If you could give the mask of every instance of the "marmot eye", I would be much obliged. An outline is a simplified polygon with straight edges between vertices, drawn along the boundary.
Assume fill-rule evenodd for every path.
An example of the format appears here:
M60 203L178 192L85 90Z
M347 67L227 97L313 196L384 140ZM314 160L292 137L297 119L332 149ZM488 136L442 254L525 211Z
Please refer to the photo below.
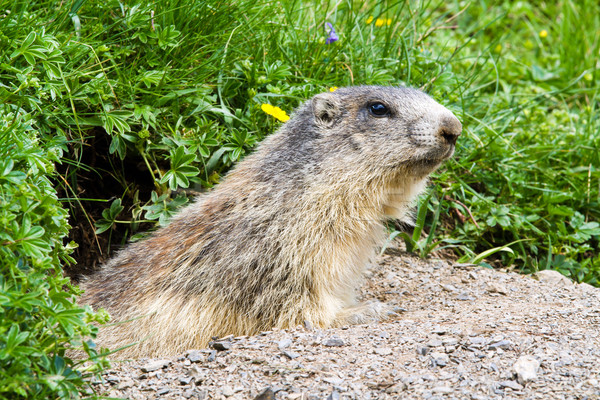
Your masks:
M376 117L383 117L387 116L391 113L390 112L387 106L381 103L377 102L368 105L368 109L371 114Z

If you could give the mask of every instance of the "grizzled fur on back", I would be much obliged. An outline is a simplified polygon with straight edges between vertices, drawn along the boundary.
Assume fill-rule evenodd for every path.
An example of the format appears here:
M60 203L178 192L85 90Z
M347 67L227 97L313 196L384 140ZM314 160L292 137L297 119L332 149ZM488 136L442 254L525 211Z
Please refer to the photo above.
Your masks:
M302 105L280 130L262 142L253 154L237 165L217 188L181 211L169 225L157 231L145 240L129 245L84 283L85 294L81 302L106 308L116 322L133 321L100 328L100 344L114 348L136 342L140 343L123 351L120 356L155 356L171 354L205 346L212 336L253 334L262 330L292 327L307 321L317 328L372 321L385 316L389 310L379 302L356 303L354 291L360 283L365 266L384 234L383 222L388 218L403 218L413 199L425 187L427 175L452 155L461 124L452 113L420 91L404 88L364 86L345 88L319 95Z

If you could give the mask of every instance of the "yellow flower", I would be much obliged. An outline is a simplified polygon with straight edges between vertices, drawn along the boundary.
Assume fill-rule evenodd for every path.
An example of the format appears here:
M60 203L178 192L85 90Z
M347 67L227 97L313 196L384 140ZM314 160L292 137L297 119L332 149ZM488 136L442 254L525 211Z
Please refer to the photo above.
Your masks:
M385 25L389 26L390 25L392 24L392 19L390 18L377 18L375 21L375 26L377 27L381 27ZM374 20L374 16L370 16L366 21L367 24L371 24Z
M333 86L328 90L331 92L333 92L337 90L339 88L335 86Z
M375 23L376 28L377 27L381 27L385 25L389 26L392 22L392 19L388 18L387 19L383 18L378 18Z
M543 39L547 37L548 35L548 34L547 30L541 30L539 33L539 37Z
M502 50L502 45L500 44L496 44L498 45L494 48L494 52L496 53L500 53Z
M280 107L275 107L269 104L262 104L261 106L261 110L267 114L272 116L279 120L280 121L285 122L289 120L290 118L285 111L279 108Z

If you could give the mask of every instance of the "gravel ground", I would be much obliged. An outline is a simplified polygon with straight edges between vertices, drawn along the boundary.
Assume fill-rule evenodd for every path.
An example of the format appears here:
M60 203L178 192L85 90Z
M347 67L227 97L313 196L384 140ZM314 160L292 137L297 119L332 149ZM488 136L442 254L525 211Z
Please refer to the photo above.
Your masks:
M380 323L323 330L309 327L265 332L257 336L221 338L208 349L191 349L183 355L161 359L145 359L113 363L113 369L92 385L96 391L107 396L134 399L328 399L600 399L600 290L587 285L576 285L556 273L545 271L533 277L440 260L418 260L396 249L390 249L371 266L361 291L361 298L384 301L398 307L398 316Z

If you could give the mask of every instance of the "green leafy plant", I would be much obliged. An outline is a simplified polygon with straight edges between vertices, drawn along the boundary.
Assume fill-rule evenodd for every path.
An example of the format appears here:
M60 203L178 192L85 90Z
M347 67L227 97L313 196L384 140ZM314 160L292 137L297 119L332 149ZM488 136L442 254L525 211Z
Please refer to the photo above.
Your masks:
M68 255L74 244L64 245L63 240L68 232L67 213L58 200L51 178L55 174L54 163L59 161L64 146L40 146L39 135L32 125L36 122L31 115L8 104L0 105L0 226L0 356L0 397L38 399L61 398L79 398L81 394L90 391L87 380L92 374L101 371L106 365L92 341L98 329L90 324L93 320L101 323L104 319L77 305L76 298L79 292L62 273L61 264L75 261ZM67 352L71 349L80 349L84 355L83 359L73 360ZM92 361L87 366L82 365L85 360Z
M429 227L429 233L424 236L424 231L426 223L426 218L431 201L434 193L430 192L422 197L417 209L415 224L411 233L396 230L392 231L388 238L387 244L397 237L402 238L406 247L406 251L418 253L420 257L426 258L440 243L434 241L436 228L438 224L441 210L441 203L437 200L435 207L433 218Z

